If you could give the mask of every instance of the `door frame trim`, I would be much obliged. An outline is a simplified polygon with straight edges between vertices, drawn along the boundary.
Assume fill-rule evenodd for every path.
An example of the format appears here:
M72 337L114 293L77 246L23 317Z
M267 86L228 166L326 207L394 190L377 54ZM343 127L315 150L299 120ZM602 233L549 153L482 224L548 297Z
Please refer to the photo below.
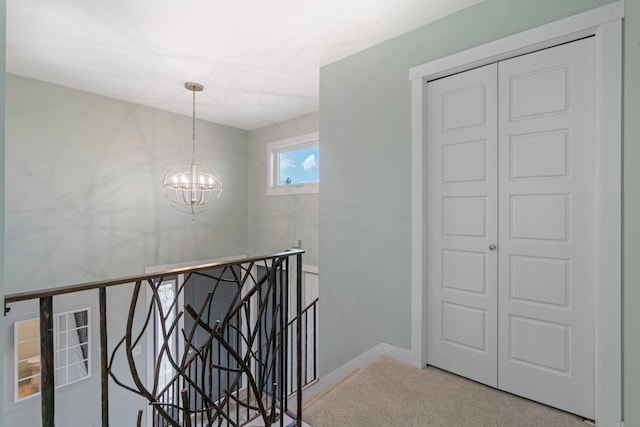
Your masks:
M622 253L622 22L624 16L624 0L619 1L460 52L411 68L409 73L412 95L412 167L411 328L411 364L423 368L427 361L427 214L427 134L425 114L426 110L426 82L435 79L527 53L590 36L595 36L595 87L596 199L595 211L596 221L596 255L595 372L595 411L597 425L619 427L622 416L622 277L621 273Z

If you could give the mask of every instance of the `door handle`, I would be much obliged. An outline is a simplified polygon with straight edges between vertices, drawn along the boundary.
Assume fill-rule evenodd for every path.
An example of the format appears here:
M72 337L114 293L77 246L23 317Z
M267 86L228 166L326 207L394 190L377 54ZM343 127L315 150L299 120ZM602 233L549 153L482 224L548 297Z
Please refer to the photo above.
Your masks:
M489 246L489 250L493 251L497 249L495 248L497 248L495 244L490 244Z

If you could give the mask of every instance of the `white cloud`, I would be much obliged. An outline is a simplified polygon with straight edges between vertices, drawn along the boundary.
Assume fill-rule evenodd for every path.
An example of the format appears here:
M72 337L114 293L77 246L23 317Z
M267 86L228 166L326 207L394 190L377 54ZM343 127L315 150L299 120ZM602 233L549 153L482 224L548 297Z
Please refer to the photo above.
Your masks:
M280 160L280 166L281 170L287 169L290 168L296 168L296 166L292 159L287 157L282 156Z
M303 167L305 171L312 169L314 169L317 165L314 154L311 154L306 158L302 164Z

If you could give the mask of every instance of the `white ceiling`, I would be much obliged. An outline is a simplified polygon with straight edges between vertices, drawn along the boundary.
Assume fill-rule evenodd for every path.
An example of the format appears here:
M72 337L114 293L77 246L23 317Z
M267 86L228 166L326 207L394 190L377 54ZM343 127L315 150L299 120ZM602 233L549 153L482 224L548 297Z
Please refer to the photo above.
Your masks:
M6 59L8 72L186 115L191 115L191 94L182 87L187 80L204 84L206 90L197 95L197 118L243 129L252 130L318 110L319 74L320 67L414 29L476 3L480 0L130 0L7 0L7 20Z

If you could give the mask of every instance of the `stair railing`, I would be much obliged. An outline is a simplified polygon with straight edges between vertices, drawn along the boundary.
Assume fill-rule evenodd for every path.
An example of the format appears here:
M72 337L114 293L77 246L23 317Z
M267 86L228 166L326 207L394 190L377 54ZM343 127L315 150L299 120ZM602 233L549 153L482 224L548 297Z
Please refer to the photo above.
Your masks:
M146 399L152 411L151 422L152 426L240 426L258 417L265 426L277 425L284 426L285 415L291 417L297 426L302 426L302 387L316 379L316 321L317 299L303 308L302 269L302 250L294 250L272 255L170 270L163 272L5 296L5 313L10 309L9 304L36 299L40 301L41 401L43 427L54 427L55 403L53 313L53 298L60 295L97 289L99 302L101 364L102 426L109 426L109 379L127 390ZM107 326L107 288L125 284L134 284L124 331L109 330ZM134 357L135 350L149 332L157 335L160 345L158 354L154 354L155 362L152 379L143 380L142 369ZM185 280L168 306L178 315L169 316L166 301L161 305L160 287L165 279L184 274ZM197 304L185 303L183 307L177 307L180 293L197 279L197 286L209 286L207 296ZM116 358L127 359L128 372L116 372ZM228 302L222 309L216 297L222 289L226 290ZM183 351L179 352L170 345L173 336L182 340ZM295 413L288 406L288 398L296 394ZM137 426L143 426L143 412L142 408L137 415ZM292 287L289 282L293 260L296 268ZM169 372L169 381L160 381L160 377ZM258 274L257 266L264 267L264 273ZM144 299L144 293L150 293L151 298ZM116 338L111 349L107 345Z

